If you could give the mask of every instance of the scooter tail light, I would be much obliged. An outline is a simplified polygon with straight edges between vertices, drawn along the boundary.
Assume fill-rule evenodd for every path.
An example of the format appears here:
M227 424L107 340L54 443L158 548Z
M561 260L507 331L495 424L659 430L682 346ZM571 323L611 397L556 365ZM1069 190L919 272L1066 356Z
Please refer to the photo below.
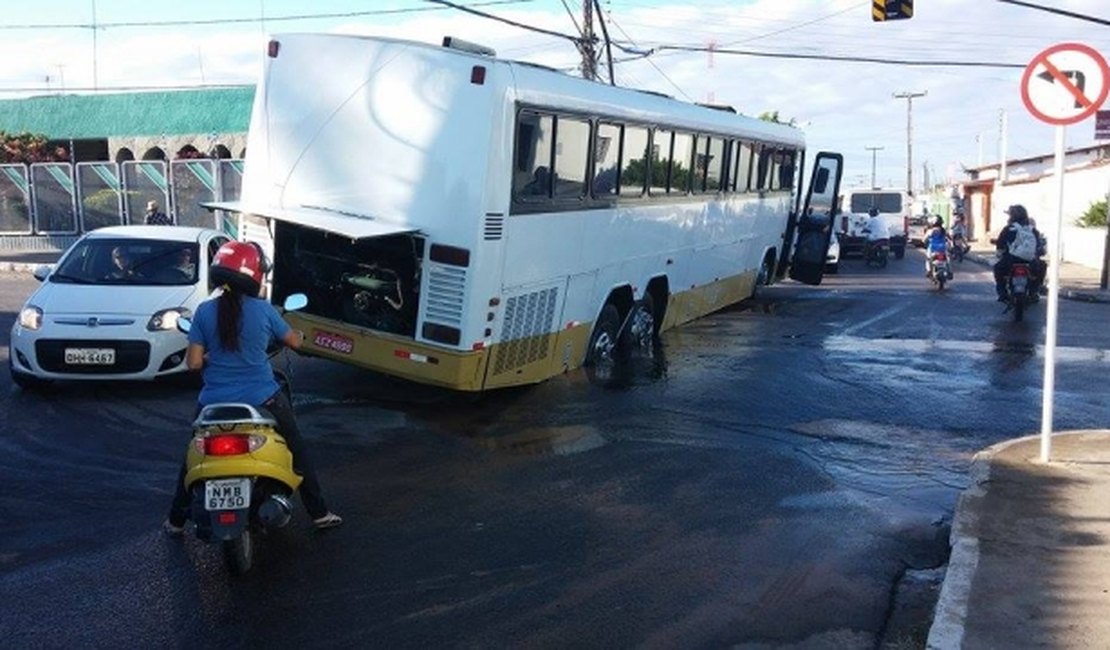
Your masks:
M935 254L935 259L938 261L946 261L947 257L946 253L940 252L939 252Z
M1028 276L1029 272L1027 267L1023 265L1015 265L1012 270L1012 274L1015 276L1026 277Z
M247 434L221 434L217 435L204 437L204 456L238 456L251 453L266 443L266 437Z

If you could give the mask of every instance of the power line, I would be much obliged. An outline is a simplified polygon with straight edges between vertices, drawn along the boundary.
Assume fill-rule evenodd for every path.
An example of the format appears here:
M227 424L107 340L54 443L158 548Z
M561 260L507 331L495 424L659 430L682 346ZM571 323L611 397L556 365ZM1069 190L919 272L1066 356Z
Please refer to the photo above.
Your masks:
M692 98L652 61L648 58L649 54L645 54L639 58L643 58L669 83L684 97L689 101L694 102ZM631 42L632 40L628 33L613 19L611 12L609 12L609 22L625 36ZM614 46L616 46L623 51L628 51L619 46L616 41L611 41ZM623 62L623 61L614 60L614 63ZM635 59L626 59L626 61Z
M805 27L826 20L867 5L871 3L865 2L850 6L842 10L805 22L781 29L725 44L727 46L737 45L777 35Z
M239 18L205 19L149 21L100 22L86 23L24 24L6 25L0 24L0 30L72 29L94 29L187 26L200 26L209 25L291 21L317 19L348 18L377 15L388 15L435 11L441 11L446 7L413 7L408 8L385 10L373 10L346 12ZM530 3L534 0L488 0L467 5L452 6L451 8L458 8Z
M426 2L436 4L455 9L481 17L500 22L523 29L547 35L565 39L575 43L582 42L582 37L575 36L530 25L505 18L474 9L468 6L458 4L445 0L423 0Z
M1110 26L1110 20L1101 19L1096 17L1077 13L1027 2L1023 2L1018 0L997 0L1000 2L1031 8L1056 14L1087 21L1107 26Z
M758 57L771 58L851 62L909 66L914 67L969 67L1019 69L1024 69L1026 64L980 61L918 60L840 55L772 52L726 48L713 48L715 54L731 54ZM646 57L665 51L696 52L706 52L709 48L702 46L660 45L645 51L622 46L619 42L614 42L614 46L629 54L635 54Z

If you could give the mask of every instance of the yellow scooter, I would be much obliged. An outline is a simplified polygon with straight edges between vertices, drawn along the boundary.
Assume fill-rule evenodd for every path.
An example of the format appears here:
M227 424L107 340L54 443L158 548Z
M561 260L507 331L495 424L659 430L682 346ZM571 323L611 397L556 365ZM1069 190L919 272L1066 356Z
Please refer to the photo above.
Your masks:
M294 471L293 458L285 440L276 428L276 421L261 409L243 403L222 403L204 406L193 423L193 437L187 449L185 485L192 497L190 520L194 521L196 537L204 541L221 543L225 562L232 573L243 574L253 565L255 537L264 530L283 527L290 521L292 513L292 497L303 478ZM304 294L294 294L285 301L284 310L289 311L303 308L308 303ZM282 371L275 369L275 377L282 389L288 391L288 378ZM184 318L179 320L179 329L187 332L192 323Z

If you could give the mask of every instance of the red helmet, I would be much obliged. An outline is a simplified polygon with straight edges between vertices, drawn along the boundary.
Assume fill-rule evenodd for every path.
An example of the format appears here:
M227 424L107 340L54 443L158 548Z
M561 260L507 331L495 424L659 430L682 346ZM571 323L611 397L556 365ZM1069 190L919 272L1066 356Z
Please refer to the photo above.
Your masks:
M209 270L210 280L213 285L227 285L232 289L251 296L256 296L260 291L262 281L270 266L260 246L253 242L232 241L221 246L214 257Z

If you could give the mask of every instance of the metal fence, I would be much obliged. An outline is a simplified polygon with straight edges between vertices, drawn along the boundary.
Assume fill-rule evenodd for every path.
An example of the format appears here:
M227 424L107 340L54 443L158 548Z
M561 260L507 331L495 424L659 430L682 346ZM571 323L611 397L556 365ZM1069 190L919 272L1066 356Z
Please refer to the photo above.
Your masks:
M146 202L155 200L177 225L215 227L235 237L237 223L225 214L210 211L200 206L201 202L238 200L241 188L243 160L195 159L174 161L82 162L75 165L68 163L0 164L0 235L74 235L113 225L144 223Z

